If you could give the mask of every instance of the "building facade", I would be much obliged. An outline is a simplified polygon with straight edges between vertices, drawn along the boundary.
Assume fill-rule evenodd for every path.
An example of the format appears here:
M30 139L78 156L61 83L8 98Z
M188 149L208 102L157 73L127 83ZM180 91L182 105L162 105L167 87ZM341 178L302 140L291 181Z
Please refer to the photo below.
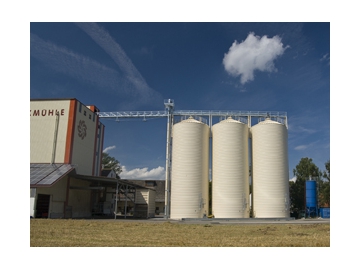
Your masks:
M98 110L95 106L86 106L75 99L65 99L49 100L44 99L40 100L31 100L30 105L30 163L56 163L73 164L78 174L100 176L101 172L101 157L103 145L104 133L104 125L99 121Z
M93 192L91 186L93 182L82 179L78 175L101 176L101 159L104 135L104 125L99 121L98 110L95 106L86 106L73 97L69 99L36 99L30 100L30 217L43 218L68 218L87 217L91 216Z

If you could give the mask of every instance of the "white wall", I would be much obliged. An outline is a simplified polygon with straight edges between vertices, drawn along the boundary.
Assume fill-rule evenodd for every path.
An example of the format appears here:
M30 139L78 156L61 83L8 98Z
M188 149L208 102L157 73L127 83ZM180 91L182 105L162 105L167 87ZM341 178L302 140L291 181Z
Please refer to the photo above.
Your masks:
M76 170L77 174L90 175L93 173L94 157L96 153L95 145L97 133L97 124L96 117L95 113L79 102L78 101L75 114L75 129L74 131L72 155L71 163L77 165ZM81 105L81 111L79 110Z
M69 192L68 206L72 206L72 218L78 218L91 217L91 190L89 189L70 189ZM89 182L87 181L72 178L70 184L70 186L77 187L83 187L85 188L89 186Z
M68 100L57 100L55 101L30 101L30 163L50 163L52 159L54 140L54 135L56 120L56 111L59 111L59 122L56 147L55 163L64 163L66 139L68 128L69 111L70 101Z

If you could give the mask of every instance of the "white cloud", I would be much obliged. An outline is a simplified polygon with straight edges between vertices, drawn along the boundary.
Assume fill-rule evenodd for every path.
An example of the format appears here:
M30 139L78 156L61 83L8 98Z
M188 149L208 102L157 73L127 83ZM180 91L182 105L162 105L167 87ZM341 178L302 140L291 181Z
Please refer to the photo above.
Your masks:
M156 168L149 170L148 167L142 168L138 168L128 171L124 165L122 169L120 176L122 179L127 179L148 180L165 180L165 171L164 167L160 166Z
M330 58L328 53L327 53L324 55L323 56L320 60L321 61L325 61L330 59L328 58Z
M111 92L128 99L121 104L125 108L133 108L145 104L162 102L161 94L148 86L145 80L122 49L105 30L101 28L96 24L81 23L77 25L83 30L112 58L119 68L119 70L114 69L100 63L88 57L75 52L51 42L43 40L35 34L30 33L30 55L46 66L46 67L66 75L89 85L95 85L103 91Z
M309 134L307 135L313 134L319 131L313 128L309 128L307 127L301 126L301 123L296 123L296 122L293 124L288 124L289 129L291 132L299 134L300 133L305 134ZM314 123L304 123L302 124L307 126L311 125L314 126Z
M77 23L78 27L88 34L114 61L123 73L124 73L125 77L131 85L128 85L137 96L139 102L146 103L158 99L160 96L160 94L152 89L148 86L145 80L121 47L110 35L107 31L95 23Z
M317 133L318 134L324 134L324 137L330 131L328 119L330 117L317 109L313 109L312 111L306 110L301 111L301 113L290 115L288 119L289 141L295 145L299 145L301 143L298 143L300 139L304 140L311 137L309 136Z
M308 148L308 145L300 145L298 146L297 146L293 149L298 150L303 150Z
M108 153L107 152L116 148L115 144L114 146L110 146L105 148L103 151L104 153Z
M295 175L294 177L289 180L289 181L294 182L296 182L296 178L297 179Z
M254 33L250 33L244 42L239 43L235 41L223 58L223 63L226 71L234 77L241 76L241 83L244 84L249 81L254 80L254 72L255 70L271 72L277 71L274 65L274 60L283 54L287 47L283 47L280 37L276 36L272 38L255 36Z
M57 45L51 42L43 40L34 34L30 34L31 42L30 51L30 55L42 63L48 68L64 74L80 81L91 85L95 85L104 90L111 92L115 92L124 96L131 96L132 92L128 89L127 85L126 78L117 71L87 57L76 53L66 48Z
M330 64L330 57L328 53L324 55L323 56L320 60L320 62L324 62L328 64L329 66Z

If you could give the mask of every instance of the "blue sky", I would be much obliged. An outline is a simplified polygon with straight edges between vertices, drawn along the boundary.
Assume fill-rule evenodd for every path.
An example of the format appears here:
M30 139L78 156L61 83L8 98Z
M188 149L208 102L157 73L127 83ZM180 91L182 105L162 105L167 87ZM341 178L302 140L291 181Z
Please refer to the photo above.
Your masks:
M61 98L74 97L86 105L96 105L102 112L117 111L164 110L163 100L169 98L175 100L175 110L237 110L260 111L285 111L288 115L289 180L293 177L292 171L303 156L311 158L320 169L324 170L324 163L330 159L330 23L222 23L218 22L202 23L30 23L30 98ZM165 165L166 119L126 120L115 121L103 118L105 126L104 150L119 160L124 169L121 178L140 178L164 179Z
M95 104L101 111L134 110L163 110L163 98L174 98L176 109L266 110L287 111L289 119L289 144L290 178L293 169L302 157L311 157L322 171L330 153L330 102L331 106L331 152L332 174L332 217L350 217L354 215L349 199L357 197L356 178L358 143L356 125L358 102L356 98L358 71L358 9L354 2L304 1L300 2L278 1L220 1L216 2L192 1L105 1L75 1L47 2L35 0L21 3L8 1L2 5L2 66L3 100L12 100L4 104L4 127L11 127L1 134L9 160L18 160L23 148L29 149L28 140L22 140L24 126L22 118L28 116L29 98L75 97L85 104ZM136 168L145 172L164 166L165 148L165 122L159 119L145 122L119 122L103 121L106 126L105 147L115 147L108 152L117 157L129 172L136 174ZM241 43L248 38L249 33L270 38L279 37L285 51L270 62L274 68L271 72L255 70L253 80L241 85L241 76L234 77L225 70L223 59L235 41ZM213 22L206 28L202 28L204 24L179 24L175 27L165 23L157 29L149 25L123 23L98 25L114 41L113 48L101 46L85 31L75 24L30 23L31 22ZM265 250L240 249L245 258L256 258L256 265L266 266L270 263L277 263L285 257L291 258L295 250L286 248L276 253ZM347 221L345 230L339 226L345 224L342 219L333 218L331 232L331 249L346 246L348 237L352 238L356 223ZM333 264L339 257L325 249L316 250L316 256L311 256L308 249L295 249L313 265L321 266ZM220 267L238 257L238 250L216 249L212 258L221 258L218 263L216 259L198 261L203 265L211 261L211 266ZM29 237L29 230L22 230L29 220L23 214L24 219L16 232L20 241ZM24 187L18 201L17 210L28 204L28 189ZM45 50L48 56L33 55L32 40ZM7 179L14 179L13 170L9 170L9 163L2 162ZM261 22L331 22L331 37L328 24L289 23L265 23ZM152 261L158 254L143 252L144 261ZM103 266L104 261L91 260L91 266ZM131 263L133 252L122 250ZM165 260L172 255L162 248ZM8 201L13 201L13 193L6 193ZM194 254L198 260L199 254L191 249L187 256ZM331 103L330 98L330 55L331 59ZM351 252L345 261L351 266ZM291 267L304 267L300 262ZM185 249L176 249L176 256ZM252 268L254 260L247 260ZM12 222L10 231L17 227ZM26 157L23 166L28 167ZM10 240L8 246L15 242Z

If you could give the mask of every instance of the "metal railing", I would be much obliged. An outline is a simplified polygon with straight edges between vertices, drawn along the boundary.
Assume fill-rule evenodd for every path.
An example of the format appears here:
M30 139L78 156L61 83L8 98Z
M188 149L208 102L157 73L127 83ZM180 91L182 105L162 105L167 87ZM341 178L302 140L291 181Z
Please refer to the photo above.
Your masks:
M287 112L261 111L232 111L210 110L174 110L171 115L178 116L225 116L223 117L229 116L240 117L240 116L263 117L268 117L266 116L274 117L287 118ZM119 111L117 112L98 112L99 118L127 118L148 117L168 117L168 111Z
M149 117L167 117L168 113L165 111L121 111L119 112L98 112L99 117L102 118L130 118Z

